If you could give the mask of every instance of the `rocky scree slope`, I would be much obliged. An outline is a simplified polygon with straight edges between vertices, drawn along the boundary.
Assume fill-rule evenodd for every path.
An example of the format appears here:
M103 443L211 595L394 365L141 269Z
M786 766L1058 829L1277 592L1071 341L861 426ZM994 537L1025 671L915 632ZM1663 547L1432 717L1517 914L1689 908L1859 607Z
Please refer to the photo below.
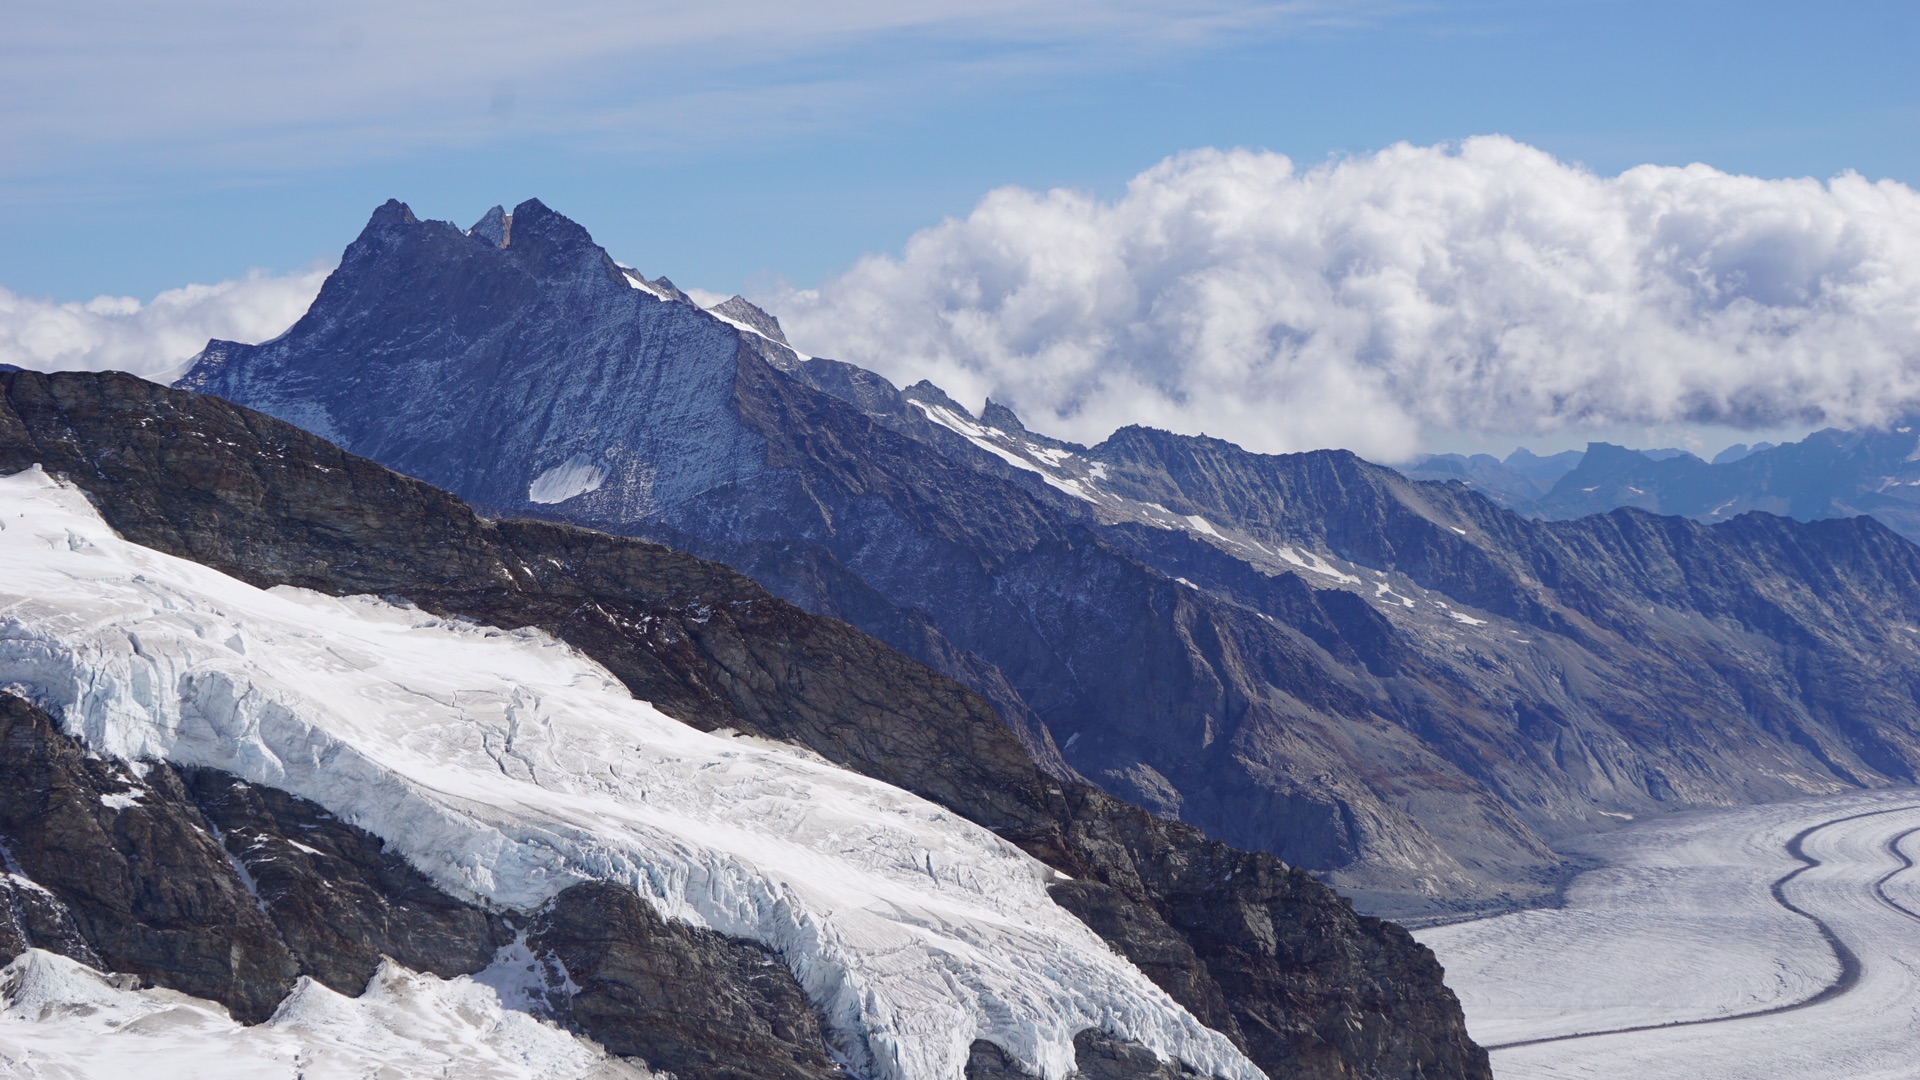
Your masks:
M1750 516L1713 529L1628 511L1567 524L1531 523L1455 486L1419 484L1341 452L1256 456L1225 443L1130 427L1091 449L1045 439L993 404L977 417L926 383L900 390L870 372L797 353L747 304L704 312L668 283L616 265L576 224L533 201L465 230L382 206L298 325L259 347L213 342L181 384L264 410L506 514L535 514L656 539L728 563L806 609L846 620L984 694L1041 763L1241 847L1272 852L1341 884L1374 910L1416 912L1524 901L1547 893L1562 870L1549 841L1638 814L1914 779L1920 738L1912 688L1919 671L1915 550L1868 520L1801 526Z
M661 710L704 730L730 729L801 744L833 762L922 795L990 828L1071 877L1051 893L1198 1018L1227 1035L1272 1076L1486 1076L1485 1056L1466 1039L1457 1006L1428 953L1396 926L1363 916L1307 875L1262 854L1239 852L1039 768L983 699L843 624L804 613L729 570L650 543L540 522L483 520L449 494L397 475L274 419L215 400L114 375L0 375L0 474L38 464L82 487L121 536L264 586L290 584L333 594L399 595L429 611L509 628L540 626L580 649ZM601 1008L571 1012L585 1031L616 1049L622 993L609 991ZM806 1030L782 1013L766 1022L774 1033ZM633 923L634 913L553 924ZM550 947L566 956L564 933Z

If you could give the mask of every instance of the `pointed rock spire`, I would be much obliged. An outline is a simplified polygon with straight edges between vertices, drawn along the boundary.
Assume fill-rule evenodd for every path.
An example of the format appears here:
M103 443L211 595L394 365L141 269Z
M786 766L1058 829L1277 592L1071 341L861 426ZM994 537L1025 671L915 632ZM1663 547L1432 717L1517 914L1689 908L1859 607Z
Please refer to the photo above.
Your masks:
M508 246L511 233L512 217L506 214L502 205L495 205L473 226L468 230L470 235L484 239L498 247Z
M368 222L368 229L379 226L416 224L418 220L410 209L408 205L396 199L390 198L374 211Z
M737 294L729 299L708 309L714 313L750 327L770 340L791 347L777 319L769 313Z
M505 239L515 246L528 244L544 250L563 251L598 249L585 227L548 207L538 199L528 199L515 207L506 218L510 229Z
M981 422L986 426L1010 433L1027 434L1028 430L1013 409L988 397L981 413Z

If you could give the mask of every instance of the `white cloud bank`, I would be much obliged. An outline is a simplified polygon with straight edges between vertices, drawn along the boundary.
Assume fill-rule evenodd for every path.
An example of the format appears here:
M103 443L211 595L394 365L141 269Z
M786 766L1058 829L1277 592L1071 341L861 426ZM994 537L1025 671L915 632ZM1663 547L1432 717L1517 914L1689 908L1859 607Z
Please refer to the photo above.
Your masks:
M804 351L847 359L905 383L926 376L974 406L987 394L1016 406L1035 428L1093 442L1126 422L1211 434L1266 452L1340 445L1383 460L1401 460L1447 433L1532 435L1639 424L1708 423L1750 428L1809 421L1868 425L1920 404L1920 191L1848 174L1829 181L1752 179L1695 167L1642 167L1604 178L1504 137L1480 137L1454 147L1399 146L1301 171L1277 153L1205 150L1177 156L1143 173L1112 203L1069 191L995 190L970 215L916 233L898 257L870 256L817 288L761 297Z
M330 269L319 268L282 276L258 274L213 285L189 285L163 292L144 305L132 297L101 296L86 302L61 303L19 296L0 286L0 362L37 370L119 370L167 383L182 374L186 364L212 337L253 343L277 336L305 313Z

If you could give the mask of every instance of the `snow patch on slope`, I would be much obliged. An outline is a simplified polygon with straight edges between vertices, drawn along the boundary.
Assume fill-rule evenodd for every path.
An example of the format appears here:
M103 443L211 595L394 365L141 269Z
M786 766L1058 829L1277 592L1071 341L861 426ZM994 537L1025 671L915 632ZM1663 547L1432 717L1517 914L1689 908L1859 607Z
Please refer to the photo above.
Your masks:
M564 462L541 473L529 484L528 497L530 502L541 504L554 504L599 489L606 478L604 470L585 455L576 454Z
M794 358L799 361L814 359L811 355L799 352L786 342L769 335L753 325L730 316L711 307L701 308L704 312L744 333L750 334L782 352L793 354Z
M0 1075L35 1080L117 1080L127 1077L252 1080L262 1076L378 1077L384 1080L428 1080L458 1073L464 1080L641 1080L651 1075L552 1025L503 1006L495 991L466 977L443 980L384 961L360 997L350 999L304 977L268 1022L248 1028L232 1020L221 1005L164 989L136 990L133 977L106 975L65 957L32 948L0 970Z
M1291 565L1345 584L1361 585L1361 578L1345 572L1315 553L1298 549L1284 544L1277 547L1255 542L1251 546L1268 553Z
M985 427L958 415L949 409L909 398L909 403L919 409L929 420L957 433L976 446L1015 467L1036 474L1050 486L1084 501L1098 503L1099 499L1079 480L1056 476L1033 461L1002 446ZM1050 463L1058 464L1071 456L1059 451L1051 451Z
M528 909L582 879L614 880L648 895L665 915L764 943L781 954L825 1016L837 1048L859 1071L887 1078L960 1077L973 1039L993 1040L1029 1069L1056 1080L1073 1070L1073 1034L1096 1027L1227 1078L1261 1075L1221 1034L1208 1030L1046 895L1055 873L989 832L919 798L792 751L696 731L633 699L609 673L546 635L446 621L372 598L339 599L285 587L263 592L207 568L124 542L108 529L84 497L34 469L1 480L0 684L21 683L95 749L129 760L160 759L219 768L303 796L381 837L452 893Z

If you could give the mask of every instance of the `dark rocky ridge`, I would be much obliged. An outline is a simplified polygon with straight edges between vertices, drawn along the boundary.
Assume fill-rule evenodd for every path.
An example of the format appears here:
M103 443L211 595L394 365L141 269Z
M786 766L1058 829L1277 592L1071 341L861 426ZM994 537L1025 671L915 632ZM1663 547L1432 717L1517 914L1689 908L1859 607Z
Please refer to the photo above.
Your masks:
M178 772L188 798L268 916L300 972L343 994L359 994L385 955L406 966L442 975L469 974L484 968L514 935L503 917L448 896L371 834L339 821L318 806L279 790L248 784L220 770L193 768L173 770L162 764L149 772Z
M15 896L37 893L43 909L57 909L18 921L8 934L20 947L39 946L109 970L125 972L226 1005L237 1019L254 1023L268 1018L301 971L266 910L256 902L218 839L205 827L182 777L173 769L156 765L137 778L124 764L89 755L83 744L59 733L48 716L13 693L0 693L0 842L6 846L10 868L40 889L10 881ZM352 992L363 989L370 965ZM119 796L119 807L102 799Z
M829 1058L819 1019L791 973L755 944L660 919L644 899L626 888L596 883L571 886L537 913L489 912L446 895L372 836L302 799L213 770L147 763L138 771L91 753L23 697L0 691L0 842L7 847L10 877L0 880L0 964L32 946L220 1003L242 1022L265 1021L302 974L346 995L359 995L384 956L443 977L478 972L522 929L537 964L562 964L581 990L551 997L552 1016L611 1051L690 1080L818 1080L845 1075Z
M505 628L540 625L602 662L640 696L695 727L737 729L803 744L838 763L930 798L1001 834L1077 880L1056 896L1204 1021L1232 1036L1269 1075L1319 1077L1488 1076L1485 1055L1466 1038L1459 1011L1431 955L1395 925L1361 915L1310 876L1265 855L1240 852L1039 768L983 699L842 623L801 612L733 571L654 544L543 522L482 520L454 497L354 456L284 423L213 398L167 390L123 375L0 376L0 473L37 463L86 489L113 528L133 541L193 559L259 585L291 584L333 593L397 594L439 614L468 616Z
M511 240L413 220L397 202L377 212L307 316L284 337L256 347L214 342L184 383L270 412L486 505L655 538L732 565L809 610L846 619L987 695L1039 761L1244 847L1266 850L1326 874L1382 910L1414 911L1538 898L1560 870L1548 839L1610 825L1611 817L1913 779L1920 756L1920 652L1902 640L1916 613L1915 554L1871 522L1797 527L1751 518L1711 530L1631 512L1553 526L1527 522L1454 485L1417 484L1340 452L1262 457L1219 442L1130 428L1092 449L1035 437L1002 407L985 426L930 385L898 390L874 374L828 360L802 360L767 336L739 331L609 260L577 225L532 201L516 209ZM531 494L566 469L586 483Z

